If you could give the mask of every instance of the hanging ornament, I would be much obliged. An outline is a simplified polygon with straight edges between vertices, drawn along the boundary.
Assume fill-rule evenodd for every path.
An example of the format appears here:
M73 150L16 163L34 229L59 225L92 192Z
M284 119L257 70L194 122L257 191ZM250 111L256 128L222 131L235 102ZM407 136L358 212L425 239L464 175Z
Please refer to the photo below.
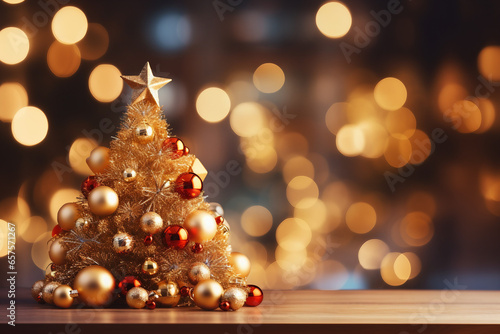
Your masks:
M193 299L196 305L201 308L207 310L211 310L215 309L219 306L221 297L224 291L221 285L215 280L209 279L210 280L205 280L197 284L193 290Z
M148 246L152 244L153 242L153 236L151 235L147 235L144 240L144 245Z
M88 228L89 224L87 220L83 218L78 218L75 223L75 229L82 230Z
M191 266L188 271L188 277L190 282L195 285L202 281L209 279L210 279L211 275L209 267L205 264L201 262L196 262L191 265Z
M51 260L54 264L59 265L64 264L66 260L66 252L67 252L60 238L55 240L54 240L50 246L49 251L49 256Z
M215 217L216 224L219 225L223 224L225 220L224 219L222 216L219 216Z
M127 168L123 171L122 176L124 181L128 183L136 180L137 174L135 170L131 168Z
M221 302L219 306L221 310L225 311L229 311L231 307L229 302L225 301L223 302Z
M171 158L172 159L176 159L184 155L185 151L185 146L182 140L178 138L174 137L166 138L162 145L162 150L168 152L168 153Z
M228 261L229 263L232 267L237 277L246 278L248 275L250 271L251 265L250 260L243 254L238 252L234 252L229 256Z
M42 297L45 302L49 304L53 304L53 300L54 294L55 289L60 286L60 283L58 282L53 281L46 284L44 286L42 290Z
M31 289L31 294L33 298L34 299L38 302L40 303L44 302L43 298L41 298L41 296L42 290L45 284L45 281L41 280L39 280L34 283Z
M89 193L95 188L99 186L98 182L96 180L95 176L89 176L82 182L81 187L81 191L83 195L87 198Z
M136 287L140 287L141 285L140 281L133 276L127 276L122 279L118 285L121 291L120 291L122 295L126 295L129 290Z
M104 216L109 215L115 212L118 207L119 201L117 193L111 188L106 186L100 186L90 191L88 198L88 202L91 212L99 216Z
M263 293L261 289L258 286L254 285L248 285L247 287L249 290L247 298L245 304L245 306L250 306L254 307L259 305L263 300Z
M61 308L67 308L71 307L74 301L74 299L71 295L72 289L70 286L66 285L61 285L55 289L53 295L53 303L57 306Z
M78 205L75 203L65 203L59 210L57 216L57 220L60 227L64 230L68 231L74 228L77 220L80 216Z
M151 276L156 274L157 273L159 268L157 262L156 262L150 258L149 258L145 260L142 266L142 272Z
M94 173L97 174L104 172L109 166L110 162L109 148L100 146L95 148L91 151L89 156L86 160L87 164Z
M60 225L55 225L53 229L52 230L52 234L51 232L52 237L54 237L58 235L63 231Z
M209 203L209 209L208 209L212 214L215 217L224 215L224 211L222 206L218 203L214 202L210 202L212 203Z
M76 276L74 282L74 287L78 292L78 296L83 302L89 306L99 307L104 306L111 302L113 298L113 291L115 287L115 281L113 275L106 269L97 265L91 265L80 270Z
M175 190L182 198L187 199L192 199L197 197L201 194L203 187L203 183L199 176L193 173L184 173L179 176L175 182Z
M188 242L188 233L186 229L180 226L176 225L171 225L166 228L164 232L164 240L167 246L171 248L179 250L184 248Z
M118 253L124 253L128 252L132 249L133 243L133 238L127 233L122 232L114 235L112 241L113 246L114 250Z
M163 281L158 283L158 289L155 291L158 296L154 301L162 306L169 307L175 307L178 303L181 297L180 292L178 286L175 282L169 282Z
M184 151L184 155L188 155L190 153L190 149L186 146L185 145Z
M203 250L203 245L199 243L195 243L192 247L191 249L193 253L197 254L202 252Z
M136 286L136 287L131 288L126 294L126 301L129 307L139 309L144 308L148 299L148 293L144 288Z
M148 212L141 216L140 221L140 226L143 231L149 234L154 234L160 231L163 227L163 220L160 215L155 212Z
M247 298L247 294L243 289L236 287L229 287L223 294L221 298L221 303L226 302L228 302L230 307L233 311L235 311L241 308L244 304Z
M205 242L213 239L216 234L217 230L217 225L214 218L208 211L202 210L195 210L189 214L186 218L184 222L184 228L188 231L190 240L199 243Z
M197 175L198 175L202 182L205 179L208 173L206 169L203 165L200 160L196 158L193 163L189 171Z
M154 138L154 132L152 127L145 122L142 122L136 127L134 132L135 136L139 142L143 144L151 142Z

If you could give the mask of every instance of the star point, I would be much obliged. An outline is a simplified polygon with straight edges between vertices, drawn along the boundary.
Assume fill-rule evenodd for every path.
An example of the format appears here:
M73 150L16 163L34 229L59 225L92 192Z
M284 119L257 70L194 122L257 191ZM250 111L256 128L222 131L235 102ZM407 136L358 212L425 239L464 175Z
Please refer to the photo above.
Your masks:
M121 76L124 81L133 89L131 106L142 101L146 101L155 104L159 106L158 90L165 85L173 79L159 77L155 77L152 72L149 62L147 62L141 71L139 75L135 76Z

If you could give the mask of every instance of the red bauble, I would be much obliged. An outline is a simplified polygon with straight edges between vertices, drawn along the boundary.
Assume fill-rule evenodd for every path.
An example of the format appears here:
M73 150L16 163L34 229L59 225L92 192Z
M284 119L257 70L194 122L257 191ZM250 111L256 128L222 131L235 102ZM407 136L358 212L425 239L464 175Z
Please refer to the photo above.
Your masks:
M186 286L182 286L184 287L181 287L180 292L181 296L186 297L190 295L190 288Z
M179 176L175 182L175 190L182 198L187 199L191 199L196 197L200 195L202 191L203 187L203 183L200 177L194 173L188 172L190 173L184 173Z
M221 216L217 216L219 217L215 217L215 222L216 220L217 225L220 225L224 223L224 218Z
M188 242L188 234L187 230L180 226L176 225L171 225L166 228L164 232L164 240L167 246L174 249L183 249Z
M221 302L219 306L221 310L225 311L229 311L230 307L230 303L227 301L223 301L225 302Z
M147 301L146 304L147 308L151 310L154 310L156 307L156 303L153 301Z
M198 253L202 252L203 250L203 245L199 243L195 243L195 245L193 245L191 249L192 251L193 252L197 254Z
M95 188L99 186L98 182L95 180L95 176L90 176L84 180L81 185L81 191L83 195L87 198L90 192L91 191Z
M184 151L184 155L188 155L190 153L190 149L186 146L185 145Z
M171 137L166 139L163 143L162 148L163 150L169 152L170 156L172 159L176 159L184 155L185 149L186 148L182 140L178 138L174 137Z
M153 241L153 236L151 235L147 235L144 240L144 244L147 246L151 245Z
M53 263L50 265L51 271L55 271L56 269L56 265Z
M134 276L126 276L118 285L118 286L121 290L121 294L124 295L126 295L129 290L135 287L140 287L141 285L140 281L135 278Z
M58 225L54 226L54 227L52 231L52 237L54 237L61 233L63 231L61 227L59 226L61 225Z
M261 289L258 286L254 285L248 285L249 290L247 300L246 298L245 306L258 306L263 300L263 293Z

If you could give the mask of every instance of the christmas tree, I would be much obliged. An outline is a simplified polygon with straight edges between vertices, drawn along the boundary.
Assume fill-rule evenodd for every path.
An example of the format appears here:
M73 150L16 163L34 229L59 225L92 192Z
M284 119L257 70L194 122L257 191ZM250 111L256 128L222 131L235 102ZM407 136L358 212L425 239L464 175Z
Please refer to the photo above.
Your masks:
M224 220L222 207L216 203L207 203L203 196L203 180L207 173L200 161L190 152L181 139L172 136L158 101L158 90L172 80L153 76L148 62L138 76L123 76L124 81L133 89L132 102L128 107L120 130L108 148L96 147L86 161L94 174L82 182L82 196L74 203L64 204L58 212L58 225L54 228L50 245L51 273L33 285L32 294L36 300L68 308L77 301L96 307L108 306L118 299L125 299L130 307L138 308L159 306L196 305L204 309L238 310L244 303L254 307L262 301L262 292L257 286L247 285L246 278L250 270L250 261L241 253L232 253L229 243L229 225Z

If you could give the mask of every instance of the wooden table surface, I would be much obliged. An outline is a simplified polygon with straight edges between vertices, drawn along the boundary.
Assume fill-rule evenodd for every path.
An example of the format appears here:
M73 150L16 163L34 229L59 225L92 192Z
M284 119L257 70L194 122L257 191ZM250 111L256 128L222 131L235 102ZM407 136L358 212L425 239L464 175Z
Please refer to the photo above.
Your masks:
M279 326L289 326L287 332L293 332L305 325L340 325L344 333L353 332L348 328L357 328L366 333L366 327L383 329L392 328L394 333L422 333L424 328L428 334L435 332L443 333L447 327L454 333L459 333L458 329L490 329L490 326L466 326L470 325L500 325L500 291L416 290L366 290L320 291L314 290L304 291L265 291L264 302L258 307L245 307L235 312L211 311L203 311L197 308L158 308L154 310L121 308L97 310L93 309L59 309L52 306L38 304L31 300L26 289L17 300L16 324L126 324L154 324L185 325L232 325L236 332L248 333L259 332L258 329L265 329L266 325ZM500 333L500 327L494 331ZM375 329L367 333L376 333ZM241 328L251 329L250 332Z

